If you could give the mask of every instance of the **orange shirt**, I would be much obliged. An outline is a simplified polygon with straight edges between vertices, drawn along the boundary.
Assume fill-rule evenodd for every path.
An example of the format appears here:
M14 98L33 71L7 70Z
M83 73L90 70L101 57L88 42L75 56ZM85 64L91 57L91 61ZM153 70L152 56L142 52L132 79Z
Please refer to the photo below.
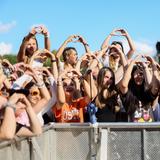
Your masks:
M87 104L84 97L82 97L71 104L69 105L68 103L64 103L61 108L62 109L57 109L57 107L55 107L59 104L56 104L53 108L53 110L52 110L55 116L56 122L66 123L69 122L67 123L76 122L84 122L83 109Z

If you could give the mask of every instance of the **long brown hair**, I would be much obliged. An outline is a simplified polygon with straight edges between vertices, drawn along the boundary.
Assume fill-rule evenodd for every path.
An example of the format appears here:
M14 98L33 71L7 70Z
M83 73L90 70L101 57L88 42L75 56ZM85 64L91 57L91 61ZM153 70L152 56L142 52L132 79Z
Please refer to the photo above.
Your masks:
M115 80L115 76L113 70L111 68L107 67L102 67L104 68L101 68L98 74L97 78L98 92L97 96L95 100L96 105L98 108L102 108L105 107L106 103L106 100L116 94ZM105 88L107 87L103 85L104 78L106 71L109 71L111 73L112 77L112 84L108 87L110 88Z

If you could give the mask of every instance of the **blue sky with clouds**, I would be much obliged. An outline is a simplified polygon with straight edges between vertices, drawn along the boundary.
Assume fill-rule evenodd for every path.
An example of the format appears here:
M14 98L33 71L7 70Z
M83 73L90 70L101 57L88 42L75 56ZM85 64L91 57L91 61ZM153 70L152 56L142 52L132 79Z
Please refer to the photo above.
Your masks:
M133 0L135 1L127 0L118 0L114 1L110 0L83 0L79 1L73 0L29 0L25 1L15 0L14 1L8 0L0 0L0 8L1 12L0 17L0 53L3 54L9 52L17 54L20 45L23 38L29 31L32 25L39 24L45 24L50 31L51 41L51 49L57 49L69 35L74 34L79 34L85 37L90 45L92 51L99 49L103 41L106 37L112 30L112 29L121 27L127 29L135 43L138 51L142 53L148 53L154 55L155 53L155 43L159 40L160 42L160 20L159 22L160 14L160 0ZM81 45L77 44L72 44L79 49L78 50L81 55L84 51ZM40 44L40 48L43 48L43 36L37 35ZM127 46L125 42L125 48L127 49ZM124 40L121 41L126 42Z

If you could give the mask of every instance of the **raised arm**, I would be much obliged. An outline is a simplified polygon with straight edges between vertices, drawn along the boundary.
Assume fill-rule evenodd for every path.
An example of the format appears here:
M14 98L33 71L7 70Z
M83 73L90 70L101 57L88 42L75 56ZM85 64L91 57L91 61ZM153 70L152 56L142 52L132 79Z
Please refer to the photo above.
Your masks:
M114 37L116 34L116 30L118 29L114 29L106 38L102 44L101 49L101 50L108 46L109 46L109 42L113 35Z
M72 35L68 37L61 46L58 50L56 54L56 58L59 59L60 59L61 56L64 50L68 43L73 41L73 39L77 38L77 35Z
M44 107L45 109L45 106L50 99L51 97L49 92L43 80L43 78L42 80L38 74L37 76L37 71L36 73L35 69L33 69L30 67L28 67L31 72L30 74L32 75L34 80L35 80L35 82L38 87L40 91L41 97L42 97L34 107L34 111L37 113L39 113Z
M124 67L124 75L122 79L119 87L121 92L124 94L127 93L128 89L128 85L131 78L131 73L133 69L134 64L136 63L139 58L140 60L141 55L137 56L134 60L133 59L127 68L126 70Z
M90 54L91 51L90 50L89 44L87 42L84 38L85 37L79 36L78 35L78 40L77 41L83 44L85 49L86 53Z
M65 102L66 104L65 91L64 93L63 82L62 80L63 76L68 72L64 71L66 72L62 72L58 77L57 82L57 102L58 100L57 104L58 103L57 107L59 107L56 109L61 109L61 107Z
M124 73L124 69L128 64L126 55L123 53L121 49L119 49L116 45L112 45L108 47L111 48L112 48L116 50L117 52L116 53L120 56L120 60L121 64L115 72L115 83L119 85L119 83ZM111 54L108 56L112 56L112 52Z
M38 119L36 114L34 110L33 109L33 108L28 100L25 95L21 94L18 94L20 102L22 103L25 108L24 108L26 111L28 115L30 124L30 128L29 129L25 127L23 127L15 134L18 136L29 136L40 135L42 133L42 129L39 119Z
M17 59L18 62L25 62L25 64L27 60L26 59L26 49L28 42L30 38L34 37L34 30L33 32L29 32L27 36L25 36L22 42L18 52Z
M97 93L97 87L93 78L92 74L92 70L88 70L86 73L86 79L83 80L83 84L84 90L86 94L89 98L91 100L92 100L96 97Z
M44 52L45 54L46 52L46 55L50 58L51 62L51 71L53 75L55 80L57 81L58 75L57 61L55 55L51 52L45 49Z
M42 25L41 27L42 29L42 33L44 36L44 43L45 49L49 50L50 52L51 45L50 38L50 34L48 30L45 26Z
M3 101L3 103L2 107L6 107L3 109L5 110L4 113L3 118L0 128L0 139L6 139L8 140L13 138L15 134L16 128L15 110L16 108L15 109L15 104L17 101L16 97L14 95L14 97L12 96L10 97L8 103L7 100L0 96L1 105ZM3 111L1 110L0 110L1 113Z
M152 76L153 74L152 79L152 80L150 84L151 86L151 91L153 95L157 95L159 91L160 86L159 75L157 66L156 62L152 57L146 56L146 58L150 61L152 69L152 74L153 72Z
M126 30L122 29L117 30L120 31L122 36L126 37L127 40L129 45L130 49L126 55L127 55L128 59L130 59L135 51L135 46L132 39L131 38L129 34Z

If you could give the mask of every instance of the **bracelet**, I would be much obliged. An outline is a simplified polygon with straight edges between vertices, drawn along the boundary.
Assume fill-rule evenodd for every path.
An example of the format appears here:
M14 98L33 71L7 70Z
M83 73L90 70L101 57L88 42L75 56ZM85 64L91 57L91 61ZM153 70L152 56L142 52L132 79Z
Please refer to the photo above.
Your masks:
M50 37L49 34L43 35L46 37L44 38L49 38Z
M84 45L89 46L89 44L88 43L84 43Z
M57 83L57 86L62 86L62 83Z
M62 80L57 80L57 86L62 86Z
M51 86L52 85L54 85L52 84L56 81L55 80L53 76L49 76L48 79L48 80Z
M51 62L57 62L57 60L55 59L51 59Z
M39 83L38 83L35 85L39 88L41 88L45 87L45 83L43 82Z
M6 102L3 106L3 108L9 107L13 109L14 113L16 112L16 108L15 104L12 104L12 103L8 101L9 102Z

